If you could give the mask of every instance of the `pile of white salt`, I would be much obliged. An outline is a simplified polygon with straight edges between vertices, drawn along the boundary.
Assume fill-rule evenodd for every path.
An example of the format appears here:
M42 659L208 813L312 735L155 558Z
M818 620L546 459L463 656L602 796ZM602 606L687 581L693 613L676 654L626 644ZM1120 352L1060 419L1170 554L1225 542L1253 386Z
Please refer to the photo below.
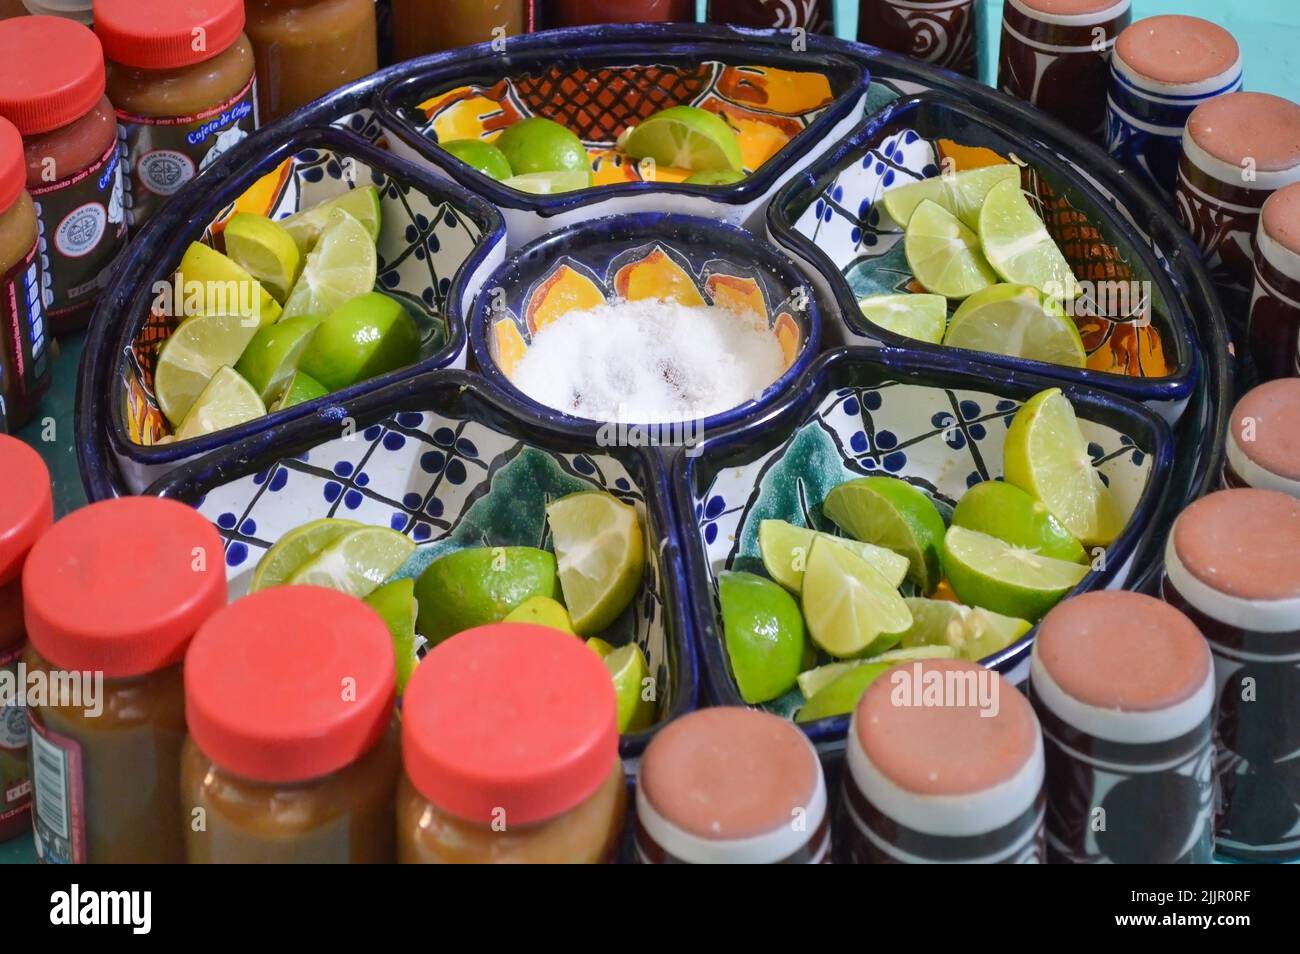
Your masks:
M687 306L664 300L621 301L566 313L539 331L510 378L519 389L539 403L575 416L602 421L653 423L703 419L756 398L782 374L786 367L780 343L771 331L754 316L719 307Z

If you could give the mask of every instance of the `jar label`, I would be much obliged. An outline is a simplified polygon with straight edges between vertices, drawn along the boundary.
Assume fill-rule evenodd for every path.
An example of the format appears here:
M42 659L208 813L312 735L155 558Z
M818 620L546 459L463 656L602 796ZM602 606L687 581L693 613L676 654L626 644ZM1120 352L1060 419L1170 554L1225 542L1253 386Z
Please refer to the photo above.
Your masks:
M138 229L175 193L214 163L218 158L258 127L255 78L251 78L243 90L229 101L193 116L171 117L146 117L118 111L119 133L123 140L126 159L125 178L127 198L126 219L131 228Z
M33 835L38 862L47 863L86 863L86 840L81 746L71 739L50 731L35 720L30 720L30 729L33 805Z
M29 780L27 750L28 740L28 723L26 706L14 704L0 705L0 823L27 810L31 799L31 785ZM0 677L9 687L17 687L18 665L22 650L16 650L7 654L0 654L0 669L4 670Z
M15 430L35 411L40 396L47 386L50 372L44 313L37 256L38 245L34 244L28 254L0 278L0 419L0 434Z
M30 190L36 205L40 226L39 248L41 257L43 301L47 316L55 318L77 311L93 303L107 283L118 255L124 246L127 233L123 202L123 190L119 147L116 139L98 162L74 175Z

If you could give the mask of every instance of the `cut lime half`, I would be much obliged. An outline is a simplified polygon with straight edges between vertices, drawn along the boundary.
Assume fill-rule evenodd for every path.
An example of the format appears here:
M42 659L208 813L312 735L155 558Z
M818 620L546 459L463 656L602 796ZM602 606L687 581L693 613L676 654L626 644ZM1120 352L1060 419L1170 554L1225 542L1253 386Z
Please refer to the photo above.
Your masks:
M943 295L925 294L886 294L867 297L859 300L858 305L863 315L875 324L887 330L911 339L937 344L943 339L947 318L947 300Z
M583 636L597 635L613 623L634 598L645 571L645 553L642 527L636 509L602 490L576 493L553 501L545 510L553 538L560 584L575 632Z
M1024 620L1037 621L1088 574L1089 566L1049 558L982 533L952 526L945 537L944 562L946 576L954 591L963 603Z
M740 171L743 165L738 135L719 114L698 107L675 106L655 114L633 129L620 141L624 151L636 161L651 157L658 165L695 171L731 170Z
M846 549L824 539L813 541L803 582L802 606L808 630L814 642L831 655L842 658L882 651L897 643L897 638L890 634L900 634L911 625L911 615L897 590L869 564Z
M310 558L296 570L288 580L288 584L321 586L362 598L371 594L389 579L415 550L415 544L409 537L388 528L364 526L344 535Z
M285 534L270 548L257 564L248 589L250 593L285 583L294 572L308 560L348 533L359 528L363 525L351 520L337 518L321 518L296 527Z
M326 317L353 298L372 291L377 277L377 254L373 240L363 224L346 211L334 209L284 306L283 319L304 316Z
M881 201L890 217L900 226L906 227L917 207L927 199L937 203L973 230L978 228L980 210L990 189L1004 180L1020 181L1020 168L1012 164L1000 164L940 175L916 182L894 186L883 193Z
M978 236L949 212L934 202L927 200L919 204L911 218L904 237L904 249L907 261L916 279L928 292L954 299L962 299L995 283L998 277L982 254Z
M955 313L943 341L948 346L1040 361L1067 367L1082 368L1086 366L1087 356L1079 331L1057 300L1029 285L998 284L977 292L966 299Z
M1018 180L1006 180L995 185L989 192L980 213L978 232L985 257L996 272L1007 282L1030 285L1059 300L1070 301L1079 294L1080 288L1070 266L1022 191Z
M177 440L184 440L213 433L233 427L265 415L266 409L256 391L232 367L220 367L191 407L175 433Z
M940 558L945 527L944 522L933 502L924 492L897 478L880 476L854 479L834 488L823 505L824 513L851 537L886 548L907 558L909 562L908 577L925 593L931 592L940 579Z
M844 547L860 557L874 568L894 587L901 585L909 568L908 558L881 546L816 531L778 520L764 520L760 522L758 541L764 567L772 579L797 596L802 590L804 572L813 541L820 538Z
M365 186L351 189L317 205L284 218L279 223L293 238L303 257L314 248L321 234L330 222L331 214L336 210L342 210L360 222L373 243L378 241L382 219L380 198L376 186Z

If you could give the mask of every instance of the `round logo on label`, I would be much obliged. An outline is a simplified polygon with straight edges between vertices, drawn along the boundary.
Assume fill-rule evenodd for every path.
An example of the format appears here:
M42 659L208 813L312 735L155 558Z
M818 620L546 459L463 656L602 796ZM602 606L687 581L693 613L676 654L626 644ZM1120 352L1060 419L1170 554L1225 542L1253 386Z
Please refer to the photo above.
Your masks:
M81 257L93 251L105 233L108 219L107 209L102 204L92 202L81 206L69 213L57 226L54 237L55 245L59 252L66 257L75 258Z
M26 747L28 735L28 721L26 707L17 705L0 707L0 749L13 750L19 750Z
M196 168L192 159L183 153L175 150L157 150L142 155L137 162L137 173L143 185L156 194L163 196L171 196L196 175Z

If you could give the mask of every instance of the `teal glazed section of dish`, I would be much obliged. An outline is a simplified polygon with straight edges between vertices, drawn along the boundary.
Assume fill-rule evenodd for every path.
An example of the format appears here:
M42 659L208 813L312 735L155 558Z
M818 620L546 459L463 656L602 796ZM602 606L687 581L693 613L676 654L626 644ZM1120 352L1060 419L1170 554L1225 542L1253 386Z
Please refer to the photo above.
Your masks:
M481 379L463 372L443 371L399 382L354 401L347 421L292 423L272 439L256 436L172 472L148 491L192 503L222 535L230 598L245 594L258 561L285 533L312 520L333 517L389 528L408 537L417 549L395 576L415 578L436 558L464 548L526 546L553 550L544 508L555 499L580 490L603 490L637 509L645 537L646 571L635 598L602 638L616 646L634 642L645 652L655 682L660 723L694 707L696 694L695 658L689 627L677 530L672 522L664 466L656 454L622 448L602 448L589 438L519 424L507 400ZM624 754L637 754L650 735L638 732L623 739Z
M929 495L946 520L967 488L1002 476L1002 450L1009 425L1023 400L1055 383L1040 376L999 374L996 369L949 355L918 355L894 349L850 348L825 353L767 421L764 429L737 427L705 439L694 456L678 455L673 472L675 498L683 521L698 636L711 699L718 704L742 704L723 646L715 580L721 571L741 570L765 575L758 544L758 524L769 518L834 533L838 531L821 510L827 494L841 483L858 477L884 475L902 479ZM1064 389L1076 408L1092 460L1128 518L1125 529L1075 591L1125 585L1137 561L1156 555L1154 517L1164 494L1173 451L1166 424L1143 406L1084 387ZM1025 677L1032 632L983 662L1018 682ZM842 738L847 716L809 724L805 728L816 741ZM797 688L764 707L791 718L805 701Z

